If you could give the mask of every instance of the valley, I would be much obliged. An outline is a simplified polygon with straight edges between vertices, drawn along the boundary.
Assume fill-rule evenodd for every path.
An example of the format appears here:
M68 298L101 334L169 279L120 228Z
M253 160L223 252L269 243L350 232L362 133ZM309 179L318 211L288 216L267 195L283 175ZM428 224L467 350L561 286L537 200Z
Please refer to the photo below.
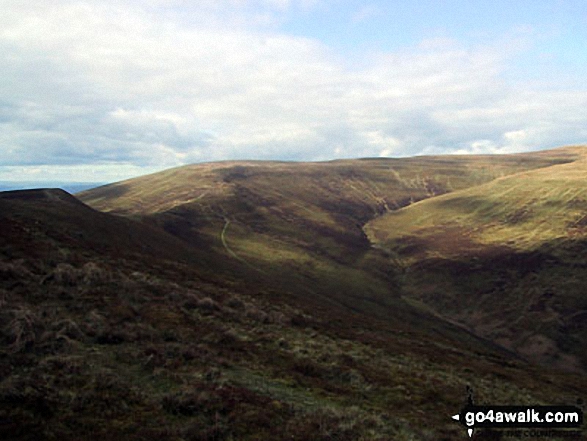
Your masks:
M587 334L585 284L586 147L566 147L549 151L499 156L437 156L394 159L365 159L310 163L240 161L190 165L69 195L58 189L0 192L0 274L1 334L0 433L12 433L12 439L141 439L449 440L462 438L463 429L449 418L464 405L466 385L475 389L477 401L495 404L574 404L587 390L586 359L582 349Z

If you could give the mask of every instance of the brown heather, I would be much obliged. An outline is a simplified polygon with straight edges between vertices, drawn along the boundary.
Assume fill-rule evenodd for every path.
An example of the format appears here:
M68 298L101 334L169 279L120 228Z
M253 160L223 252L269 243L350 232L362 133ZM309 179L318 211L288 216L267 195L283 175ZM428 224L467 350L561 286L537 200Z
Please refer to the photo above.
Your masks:
M544 152L493 157L436 157L352 160L313 164L243 162L189 166L85 192L78 199L58 189L0 193L0 439L21 440L418 440L429 441L465 439L465 430L449 418L462 408L470 385L479 404L575 404L587 391L585 368L585 257L583 148L565 148Z

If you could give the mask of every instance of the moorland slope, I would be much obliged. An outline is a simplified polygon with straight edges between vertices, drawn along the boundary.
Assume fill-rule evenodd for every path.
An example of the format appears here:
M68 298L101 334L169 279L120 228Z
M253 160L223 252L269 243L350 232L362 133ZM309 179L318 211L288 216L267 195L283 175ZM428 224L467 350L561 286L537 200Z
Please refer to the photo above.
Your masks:
M0 193L0 221L5 228L0 240L0 439L250 440L261 439L321 440L454 440L467 435L450 417L464 405L466 385L474 388L477 403L508 404L574 404L587 388L587 377L580 370L580 357L568 349L577 372L562 372L547 358L540 359L548 368L531 363L518 345L508 345L426 295L424 277L436 276L440 284L456 258L432 259L428 251L398 252L395 238L381 237L381 231L401 231L397 223L381 229L375 223L420 204L500 182L521 173L537 173L558 167L575 167L583 153L580 149L559 149L551 151L507 156L371 159L312 164L242 162L188 166L91 190L74 197L56 189ZM483 275L492 278L495 262L479 258ZM507 249L512 262L525 258L524 249ZM448 285L452 299L462 300L458 285ZM570 253L581 241L554 248ZM571 299L553 294L557 306ZM549 277L536 270L540 284Z
M579 153L578 159L572 162L519 173L496 179L488 183L417 203L371 221L365 228L372 242L392 255L397 266L402 272L403 296L423 302L444 316L465 324L475 333L491 339L535 361L565 369L586 369L587 357L583 349L587 334L587 308L585 263L587 255L587 148L569 148L565 151Z
M396 268L389 265L387 256L373 247L362 228L366 223L382 214L427 198L485 183L508 174L545 167L575 160L576 151L559 150L544 154L526 154L503 156L469 156L350 160L323 163L231 162L188 166L94 189L77 195L86 203L99 210L140 219L163 229L191 246L231 258L265 281L266 286L279 291L295 285L302 301L309 296L318 297L375 315L387 314L405 303L400 299ZM394 308L381 308L384 304Z

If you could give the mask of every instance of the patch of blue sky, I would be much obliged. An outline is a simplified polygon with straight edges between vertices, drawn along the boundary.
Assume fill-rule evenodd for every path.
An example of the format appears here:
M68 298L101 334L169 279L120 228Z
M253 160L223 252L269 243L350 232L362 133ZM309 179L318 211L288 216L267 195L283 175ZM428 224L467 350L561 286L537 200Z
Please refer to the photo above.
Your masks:
M77 2L59 0L30 9L17 0L5 0L0 18L0 51L10 63L0 73L0 181L86 181L109 182L187 163L231 159L284 159L317 160L345 157L406 155L449 152L498 153L533 150L571 143L583 143L587 138L587 92L584 79L587 73L587 2L583 0L413 0L409 1L305 0L152 0Z
M280 24L280 31L293 35L316 39L336 51L395 51L415 46L426 40L444 39L453 40L463 46L480 45L490 41L502 40L515 37L525 33L536 46L527 56L537 58L537 62L543 64L550 59L563 64L583 68L587 63L587 34L587 2L582 1L522 0L511 1L497 0L433 0L377 2L352 1L326 3L311 10L292 10L290 16ZM530 60L526 59L521 63L527 65Z

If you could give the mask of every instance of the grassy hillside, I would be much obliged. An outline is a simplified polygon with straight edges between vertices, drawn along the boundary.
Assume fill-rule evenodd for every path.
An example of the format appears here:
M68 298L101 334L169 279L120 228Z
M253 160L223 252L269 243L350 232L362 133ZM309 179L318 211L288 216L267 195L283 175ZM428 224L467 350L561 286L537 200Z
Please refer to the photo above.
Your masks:
M522 170L530 170L572 160L573 152L562 151L548 155L534 154L493 157L425 157L421 158L348 160L325 163L231 162L188 166L95 189L79 194L80 199L97 209L142 219L161 227L192 246L228 257L276 290L297 285L296 293L301 301L309 296L328 298L333 302L375 314L388 314L382 303L394 306L393 311L405 304L399 300L395 270L389 268L383 255L372 247L362 229L365 223L381 214L429 197L490 181L495 178Z
M427 203L504 182L522 172L530 176L562 168L564 177L580 163L581 149L561 149L548 152L492 157L434 157L340 161L315 164L242 162L194 165L82 192L79 200L60 190L46 190L0 193L0 299L0 439L37 440L115 439L216 440L451 440L465 437L463 429L449 418L464 405L466 385L474 388L477 402L497 404L574 404L587 388L576 341L571 340L567 349L558 346L563 335L581 339L584 316L563 313L579 306L584 246L575 232L566 239L540 241L537 249L524 248L524 239L512 244L466 241L487 250L471 259L468 247L454 256L425 248L441 241L443 234L415 246L403 242L418 239L404 222L393 222L383 230L372 226ZM505 317L513 324L507 332L539 332L532 326L544 322L533 348L545 343L563 360L571 360L575 373L536 366L519 357L529 352L490 320L504 320L493 296L497 292L511 295ZM532 284L537 300L527 314L527 284ZM555 367L549 352L540 360ZM454 233L452 241L465 240L466 236ZM472 223L463 216L462 228Z
M574 162L507 176L485 184L417 203L374 220L365 227L371 240L389 253L396 267L403 269L402 288L405 296L420 300L441 314L465 324L478 334L492 339L534 360L568 369L584 369L587 364L583 343L587 337L587 299L583 293L587 277L585 271L587 220L587 149L575 148L580 157Z
M37 440L119 439L214 440L292 439L297 440L460 440L464 430L449 418L464 404L466 385L474 387L477 400L499 404L573 403L587 387L586 377L539 369L488 343L416 309L393 320L382 320L319 297L306 296L304 303L298 301L299 287L291 284L276 292L264 280L244 276L238 270L213 273L196 248L189 248L170 235L138 221L94 211L62 191L44 191L0 193L0 221L11 230L0 239L0 439ZM225 266L239 261L224 255Z
M580 237L584 233L583 224L587 224L585 217L587 205L587 147L578 160L571 163L552 166L537 170L526 171L499 178L484 184L423 201L374 220L367 228L373 240L379 243L390 241L417 231L423 236L429 228L433 236L433 229L453 227L467 230L466 237L471 241L471 245L490 246L507 245L520 251L531 250L553 241L572 237ZM454 246L454 253L460 253L464 249ZM446 256L451 255L451 247L446 246ZM445 236L448 245L450 236ZM443 256L439 246L437 251Z

